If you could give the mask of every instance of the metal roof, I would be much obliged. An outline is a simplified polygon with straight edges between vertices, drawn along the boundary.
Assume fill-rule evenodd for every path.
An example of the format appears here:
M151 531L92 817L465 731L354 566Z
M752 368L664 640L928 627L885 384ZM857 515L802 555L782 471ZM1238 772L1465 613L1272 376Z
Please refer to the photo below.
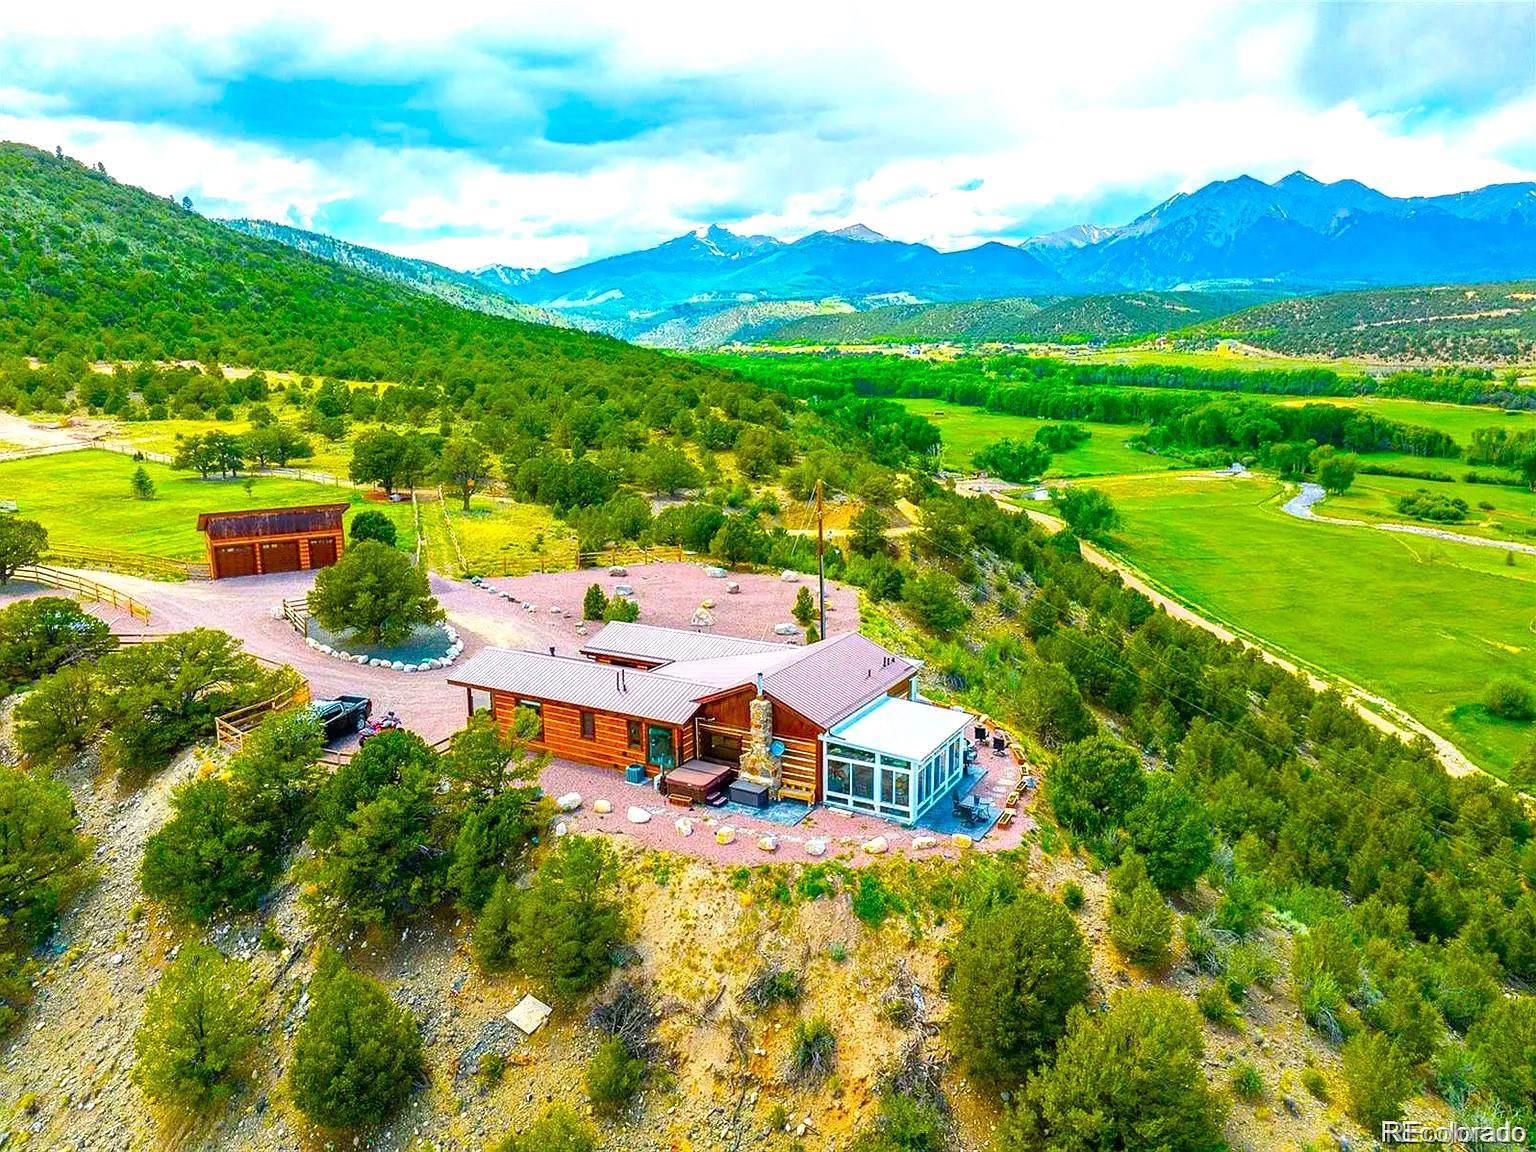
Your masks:
M197 517L196 528L215 539L238 537L297 534L307 532L341 530L343 513L350 506L344 502L330 504L202 513Z
M699 698L713 691L712 686L651 671L622 669L577 657L566 657L486 647L459 666L447 682L455 685L503 692L532 699L557 702L648 719L667 724L682 724L697 712Z
M754 682L761 673L765 678L774 671L802 658L809 648L795 647L776 647L767 652L746 654L707 659L679 661L654 669L658 673L687 679L711 685L713 689L723 690Z
M798 658L764 676L764 692L822 728L829 728L883 694L915 672L920 664L896 655L858 633L848 632L796 650Z
M887 755L901 757L919 764L943 748L972 723L973 716L964 710L948 708L898 697L886 697L831 728L826 739Z
M783 644L629 622L615 621L608 623L579 650L584 654L625 657L658 664L732 657L754 653L782 653L787 646Z

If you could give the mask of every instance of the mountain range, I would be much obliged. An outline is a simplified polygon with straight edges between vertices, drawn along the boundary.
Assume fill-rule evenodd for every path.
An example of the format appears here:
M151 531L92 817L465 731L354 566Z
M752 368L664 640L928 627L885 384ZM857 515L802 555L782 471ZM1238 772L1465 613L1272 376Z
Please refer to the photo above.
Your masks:
M1326 184L1298 171L1271 184L1244 175L1173 196L1120 227L1081 225L1014 244L995 241L952 253L887 238L862 225L811 234L794 241L736 233L712 224L646 250L606 258L557 273L492 266L471 274L484 287L628 338L643 340L654 329L673 330L751 304L756 322L781 303L798 302L784 317L804 316L807 303L834 301L859 309L888 305L1145 290L1258 288L1288 292L1425 283L1506 280L1536 274L1536 183L1500 184L1448 196L1394 198L1351 179Z

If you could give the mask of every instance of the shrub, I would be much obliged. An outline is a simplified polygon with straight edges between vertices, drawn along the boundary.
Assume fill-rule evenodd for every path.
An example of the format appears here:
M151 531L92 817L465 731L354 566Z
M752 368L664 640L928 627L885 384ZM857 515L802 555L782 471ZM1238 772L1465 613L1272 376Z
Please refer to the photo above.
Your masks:
M1130 853L1110 876L1109 935L1112 943L1126 956L1138 963L1155 967L1165 965L1169 958L1175 916L1160 893L1147 877L1144 865L1136 854Z
M837 1040L830 1024L824 1017L817 1017L809 1021L797 1021L793 1035L791 1050L791 1079L804 1082L819 1082L831 1075L836 1065Z
M397 529L395 524L387 514L376 509L364 509L356 514L351 521L349 532L351 543L355 546L365 541L373 541L391 547L397 544Z
M1445 523L1458 523L1465 520L1469 509L1466 501L1458 497L1450 497L1440 493L1432 493L1420 488L1414 493L1401 495L1396 502L1397 512L1415 519Z
M1015 1084L1044 1059L1064 1030L1068 1011L1083 1000L1088 988L1089 959L1082 935L1069 911L1039 892L1025 891L1014 900L968 918L954 945L948 1028L949 1045L973 1075L994 1084Z
M1074 881L1068 881L1061 890L1061 901L1068 910L1075 912L1081 909L1084 902L1084 892L1082 886Z
M251 817L233 796L233 789L224 778L212 777L192 780L178 788L171 796L172 818L149 838L140 870L140 883L145 894L166 904L177 913L201 924L222 910L244 912L253 909L270 886L280 867L276 841L282 829Z
M1117 992L1107 1013L1090 1015L1079 1006L1072 1011L1054 1062L1030 1078L1022 1089L1020 1106L1004 1121L995 1146L998 1152L1015 1152L1046 1147L1063 1152L1081 1152L1109 1148L1161 1148L1213 1152L1223 1148L1224 1104L1208 1085L1201 1064L1204 1051L1201 1030L1193 1009L1173 992L1150 990Z
M39 522L10 515L0 515L0 585L7 584L21 567L37 563L48 550L48 533Z
M780 1003L795 1003L802 997L804 984L803 978L794 971L770 964L763 967L748 983L743 991L742 998L758 1011L765 1011Z
M615 596L608 601L602 617L605 621L634 622L639 619L640 609L638 603L635 599Z
M1262 1077L1258 1070L1251 1062L1243 1061L1233 1068L1229 1081L1234 1095L1239 1099L1249 1103L1257 1102L1263 1096L1265 1089Z
M1125 744L1106 736L1092 736L1062 747L1056 763L1045 775L1044 788L1045 798L1057 820L1065 827L1083 836L1098 836L1116 826L1128 811L1141 800L1146 784L1136 752Z
M645 1062L632 1056L620 1038L616 1036L606 1040L601 1044L588 1064L585 1076L588 1096L595 1110L602 1114L612 1115L623 1109L633 1097L645 1075L647 1068Z
M310 986L311 1007L296 1032L288 1081L293 1103L311 1120L326 1129L350 1130L373 1126L391 1114L400 1105L423 1070L421 1040L416 1022L407 1011L393 1003L378 982L346 968L339 956L328 949L322 956Z
M55 763L85 748L101 733L105 701L95 668L87 664L77 664L64 667L41 680L34 689L19 701L14 710L15 736L18 747L32 761L43 764Z
M491 1152L594 1152L596 1141L591 1129L567 1106L556 1105L550 1108L521 1135L510 1135L491 1147Z
M364 645L395 644L405 640L416 626L441 620L444 613L430 592L425 569L416 567L404 553L374 539L354 544L334 566L320 570L309 598L310 613L325 627L336 634L346 634Z
M850 1152L944 1152L950 1145L943 1116L934 1104L894 1091L888 1091L881 1097L879 1111L873 1124L859 1133L848 1147Z
M608 604L608 599L600 584L592 583L586 590L583 600L583 619L589 621L603 620Z
M573 1000L600 983L613 966L613 955L626 936L624 913L617 897L619 863L611 848L599 839L577 836L564 837L539 868L525 891L500 880L477 920L471 947L476 963L486 971L511 965L540 983L549 995L564 1001Z
M798 588L791 614L796 621L804 628L808 628L816 618L817 614L816 603L808 587L803 585Z
M1195 1002L1202 1015L1213 1024L1228 1026L1236 1022L1237 1016L1234 1006L1224 987L1218 983L1204 986L1196 995Z
M1362 1032L1349 1039L1342 1047L1343 1073L1348 1095L1350 1115L1369 1131L1378 1131L1383 1121L1397 1119L1401 1114L1403 1101L1414 1091L1414 1079L1408 1063L1386 1036L1378 1032Z
M1532 1052L1536 1050L1536 998L1521 996L1500 1000L1467 1034L1467 1048L1480 1086L1512 1113L1517 1121L1529 1129L1536 1120L1536 1080L1532 1071Z
M1521 722L1536 719L1536 696L1528 685L1513 677L1502 677L1490 683L1485 694L1484 703L1489 712L1501 718Z
M259 1003L250 985L249 965L227 959L208 946L195 942L185 945L146 998L143 1017L134 1037L136 1060L133 1077L151 1100L193 1111L229 1095L240 1082L256 1045Z
M106 622L81 610L74 601L59 597L41 597L18 602L0 611L0 696L79 660L96 658L116 643Z
M1329 1096L1327 1081L1321 1070L1312 1064L1306 1064L1300 1074L1300 1080L1306 1091L1316 1099L1326 1102Z
M895 898L879 875L870 869L859 871L854 892L851 898L851 909L855 917L868 928L877 929L884 923L890 913Z
M1210 828L1210 817L1198 800L1181 782L1167 772L1155 772L1146 777L1143 797L1126 815L1125 824L1132 843L1145 862L1151 881L1163 891L1181 890L1190 887L1209 865L1214 844Z
M920 625L940 635L951 633L970 619L970 609L956 593L957 583L954 577L938 569L929 569L905 582L901 593L902 601Z

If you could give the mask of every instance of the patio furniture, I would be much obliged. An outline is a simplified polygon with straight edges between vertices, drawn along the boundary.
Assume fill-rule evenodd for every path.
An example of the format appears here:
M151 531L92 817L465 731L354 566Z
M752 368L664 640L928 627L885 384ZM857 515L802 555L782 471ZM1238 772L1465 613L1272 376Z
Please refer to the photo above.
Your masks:
M984 742L987 738L987 730L984 726L978 725L974 729L974 737L977 742Z
M761 809L768 808L770 801L769 790L766 785L750 781L736 780L729 785L728 794L731 801L751 807Z
M1006 745L1006 737L1000 733L992 736L991 741L992 749L997 752L1005 751Z
M1000 816L998 822L998 827L1007 827L1011 825L1015 816L1015 812L1011 807L1003 811Z

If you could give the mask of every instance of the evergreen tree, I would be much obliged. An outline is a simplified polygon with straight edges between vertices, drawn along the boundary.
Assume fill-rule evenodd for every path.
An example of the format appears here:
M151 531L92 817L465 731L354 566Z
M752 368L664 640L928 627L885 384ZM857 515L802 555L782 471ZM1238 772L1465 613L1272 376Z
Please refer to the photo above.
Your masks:
M256 1046L259 1006L247 964L227 959L205 944L186 943L146 998L143 1018L134 1036L135 1055L134 1078L154 1102L191 1110L202 1108L229 1095L239 1085Z
M145 468L140 464L131 475L131 489L135 498L141 500L152 500L156 498L156 485Z

